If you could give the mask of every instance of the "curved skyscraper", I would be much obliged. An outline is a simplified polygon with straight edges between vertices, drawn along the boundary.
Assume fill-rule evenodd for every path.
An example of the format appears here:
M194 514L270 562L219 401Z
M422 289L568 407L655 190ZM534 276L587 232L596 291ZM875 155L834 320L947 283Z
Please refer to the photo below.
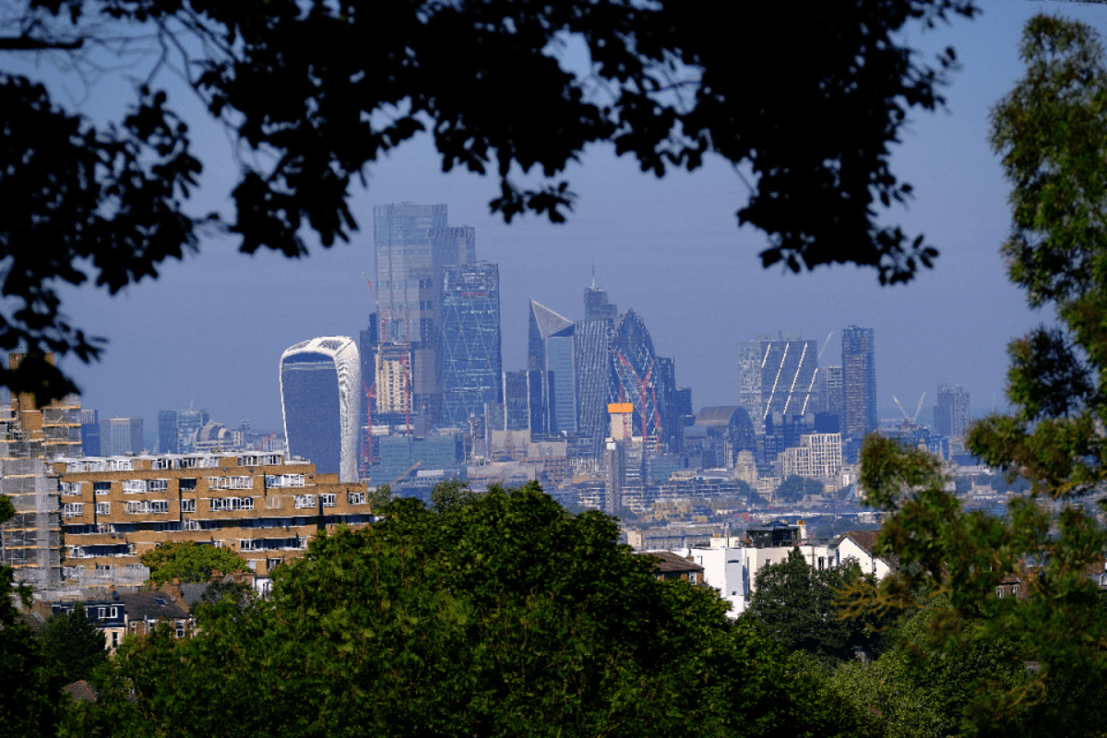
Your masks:
M298 343L285 351L280 359L280 382L285 435L289 454L305 458L314 463L318 473L337 473L341 482L357 482L357 444L361 394L360 359L356 344L350 337L321 337Z

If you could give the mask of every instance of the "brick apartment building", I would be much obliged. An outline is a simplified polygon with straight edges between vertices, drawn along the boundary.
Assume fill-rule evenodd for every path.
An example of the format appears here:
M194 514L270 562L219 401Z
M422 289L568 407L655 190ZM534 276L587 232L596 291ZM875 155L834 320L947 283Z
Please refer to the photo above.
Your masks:
M63 582L89 578L81 575L101 571L105 580L117 579L108 570L123 575L129 570L141 569L139 556L163 542L188 541L232 549L243 557L258 575L266 575L281 561L303 555L310 537L322 529L342 523L354 526L372 522L365 483L339 483L337 474L317 474L313 463L271 452L225 452L53 459L47 462L57 476L61 516Z

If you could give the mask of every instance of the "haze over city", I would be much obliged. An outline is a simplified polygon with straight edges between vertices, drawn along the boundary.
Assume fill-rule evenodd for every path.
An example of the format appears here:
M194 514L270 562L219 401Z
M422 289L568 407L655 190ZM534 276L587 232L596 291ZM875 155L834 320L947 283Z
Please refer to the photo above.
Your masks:
M935 266L907 286L879 287L875 273L851 267L825 268L799 275L761 268L757 254L766 244L762 233L737 227L735 213L749 194L740 175L716 160L691 174L672 172L660 180L615 157L610 147L596 146L567 175L579 199L566 225L552 225L536 217L517 218L510 226L488 213L488 200L495 195L495 181L463 172L440 173L430 140L420 136L368 170L369 190L355 192L351 206L361 228L347 244L315 249L298 262L272 253L238 255L231 239L211 234L197 256L166 264L159 279L131 287L115 299L88 288L67 291L63 308L79 327L110 339L102 361L86 367L70 357L62 363L82 387L83 404L108 416L139 416L153 429L158 409L203 407L228 426L248 417L255 428L277 430L281 424L277 363L284 348L319 334L358 336L376 307L364 275L373 276L372 204L396 202L445 203L451 224L475 226L478 258L500 264L504 370L525 368L528 305L531 298L572 319L582 318L584 289L595 283L623 310L633 307L646 321L658 354L675 358L678 387L692 387L694 407L736 403L737 343L780 331L822 343L834 332L821 364L838 364L841 328L855 324L875 329L878 405L894 414L893 393L911 410L924 391L928 409L938 381L964 384L977 412L1005 404L1006 343L1049 315L1028 311L1022 294L1009 284L997 250L1009 227L1008 186L988 142L988 111L1023 72L1016 49L1025 19L1043 7L1037 3L983 3L984 14L972 22L959 19L910 39L925 60L952 44L963 67L945 90L948 108L931 115L916 110L902 145L893 150L893 171L915 186L915 200L885 218L925 237L942 252ZM209 193L226 193L232 172L217 165L226 142L182 89L171 101L194 114L198 149L208 166L195 199L198 212L227 206ZM1068 4L1063 12L1107 29L1107 10ZM811 135L819 136L818 121L811 121Z

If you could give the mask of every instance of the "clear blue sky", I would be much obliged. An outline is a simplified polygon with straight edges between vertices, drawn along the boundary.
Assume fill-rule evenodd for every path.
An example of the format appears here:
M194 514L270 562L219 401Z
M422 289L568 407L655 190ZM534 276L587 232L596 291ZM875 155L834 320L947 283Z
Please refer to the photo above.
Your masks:
M447 203L452 224L476 226L478 257L501 265L504 369L525 367L527 303L532 298L571 318L583 318L582 291L595 279L622 311L632 306L645 318L658 353L676 358L678 385L693 387L694 406L736 404L736 343L779 330L822 341L835 331L821 364L839 363L841 328L851 324L875 328L879 405L891 407L893 393L911 410L924 390L931 406L938 381L964 383L977 407L1003 402L1007 342L1049 315L1031 314L1018 291L1008 284L997 250L1008 228L1007 187L987 142L989 109L1023 73L1016 49L1026 18L1041 9L1078 17L1107 32L1107 7L1054 3L983 2L983 16L925 32L913 29L909 40L926 58L953 44L964 67L947 90L948 111L915 114L894 157L894 171L917 188L911 207L889 216L941 248L937 267L906 287L880 288L873 273L846 266L798 276L760 268L757 255L766 240L760 232L737 229L735 214L747 195L741 180L722 162L711 162L693 175L674 173L661 180L639 173L633 162L616 159L610 147L595 147L569 175L580 202L567 225L555 226L531 217L508 226L488 214L487 201L496 194L496 181L462 173L442 174L426 137L406 145L369 171L370 189L357 192L353 207L362 227L349 244L316 250L298 263L273 254L239 255L230 240L208 239L197 257L166 265L159 280L134 286L115 299L89 289L68 292L64 309L85 331L111 339L102 361L87 367L72 359L64 363L84 390L83 404L109 416L141 416L153 427L157 410L201 406L229 425L250 417L255 428L277 429L281 421L277 363L285 347L317 335L353 335L365 326L374 301L361 273L374 274L370 206L386 202ZM226 208L234 164L220 129L199 127L206 168L197 209ZM195 104L181 91L170 102L187 109ZM811 121L810 135L820 135L817 119Z

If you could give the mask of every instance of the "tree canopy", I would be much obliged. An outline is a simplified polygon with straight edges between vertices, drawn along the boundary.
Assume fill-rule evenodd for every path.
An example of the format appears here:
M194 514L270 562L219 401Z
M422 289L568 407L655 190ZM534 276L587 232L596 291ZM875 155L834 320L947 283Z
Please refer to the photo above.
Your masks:
M185 541L165 543L142 554L139 561L150 569L150 579L156 585L178 578L181 583L202 583L209 582L216 571L225 573L244 571L248 568L245 560L232 550Z
M848 619L839 617L839 593L864 576L855 562L842 567L819 570L811 566L799 549L793 549L785 561L763 567L758 573L748 612L749 616L760 622L773 637L788 649L808 652L827 663L836 663L857 658L859 652L872 657L880 645L882 624L874 618L855 617Z
M1107 219L1107 150L1107 73L1103 47L1092 28L1055 16L1037 15L1027 23L1021 47L1027 74L993 110L993 144L1012 184L1013 230L1002 248L1012 281L1025 289L1031 306L1055 309L1056 320L1011 343L1008 391L1015 413L987 418L972 427L966 445L990 466L1026 480L1030 491L1011 500L1004 518L963 510L935 458L875 437L863 448L861 480L870 501L894 513L880 532L879 546L900 559L900 567L870 598L890 607L913 607L934 594L946 595L927 621L925 648L948 657L1009 641L1032 666L1025 681L979 689L968 696L965 709L974 731L1084 735L1101 733L1107 673L1107 621L1101 617L1100 581L1107 552L1107 530L1096 520L1107 475L1107 384Z
M162 633L125 643L116 660L119 681L104 687L100 701L82 715L81 734L213 736L278 733L283 736L561 735L670 736L694 726L700 735L776 736L785 724L794 736L854 735L857 715L819 680L793 667L786 652L751 621L732 624L719 597L711 590L654 578L651 562L619 544L616 522L595 511L573 517L533 484L516 490L497 489L434 513L412 498L393 501L384 520L355 532L344 527L314 537L305 557L282 566L275 574L272 597L222 617L210 617L197 635L179 642Z
M90 677L95 669L107 662L106 636L87 615L84 607L79 605L68 612L55 614L48 618L39 636L44 656L60 671L65 683L70 683Z
M660 177L673 168L696 169L708 156L734 164L751 193L736 216L769 236L761 261L797 271L835 262L872 266L883 283L904 281L934 261L936 248L877 218L884 210L911 197L911 187L890 171L890 151L911 109L934 110L954 56L952 48L925 62L904 43L906 29L977 13L971 0L904 0L794 9L771 3L742 8L741 24L757 31L735 44L734 28L713 9L687 2L468 0L462 2L246 0L227 4L198 0L4 0L0 5L0 52L10 59L49 51L71 69L101 73L111 52L124 56L138 83L133 105L98 127L61 103L19 63L0 73L0 192L11 215L0 228L0 256L11 262L0 283L9 305L0 315L0 348L96 356L102 346L64 318L54 284L94 282L114 293L131 282L157 275L160 262L197 249L205 222L237 235L244 253L267 247L291 256L303 255L312 232L325 247L347 238L358 225L348 203L352 186L379 157L424 131L433 137L444 171L458 166L499 179L490 207L508 220L527 210L560 222L575 199L564 172L590 145L606 142ZM186 201L204 164L192 153L189 129L160 86L169 68L176 68L239 147L232 216L221 218L190 212ZM0 375L5 384L55 397L71 387L57 370L39 365ZM587 50L582 69L557 58L570 40Z

